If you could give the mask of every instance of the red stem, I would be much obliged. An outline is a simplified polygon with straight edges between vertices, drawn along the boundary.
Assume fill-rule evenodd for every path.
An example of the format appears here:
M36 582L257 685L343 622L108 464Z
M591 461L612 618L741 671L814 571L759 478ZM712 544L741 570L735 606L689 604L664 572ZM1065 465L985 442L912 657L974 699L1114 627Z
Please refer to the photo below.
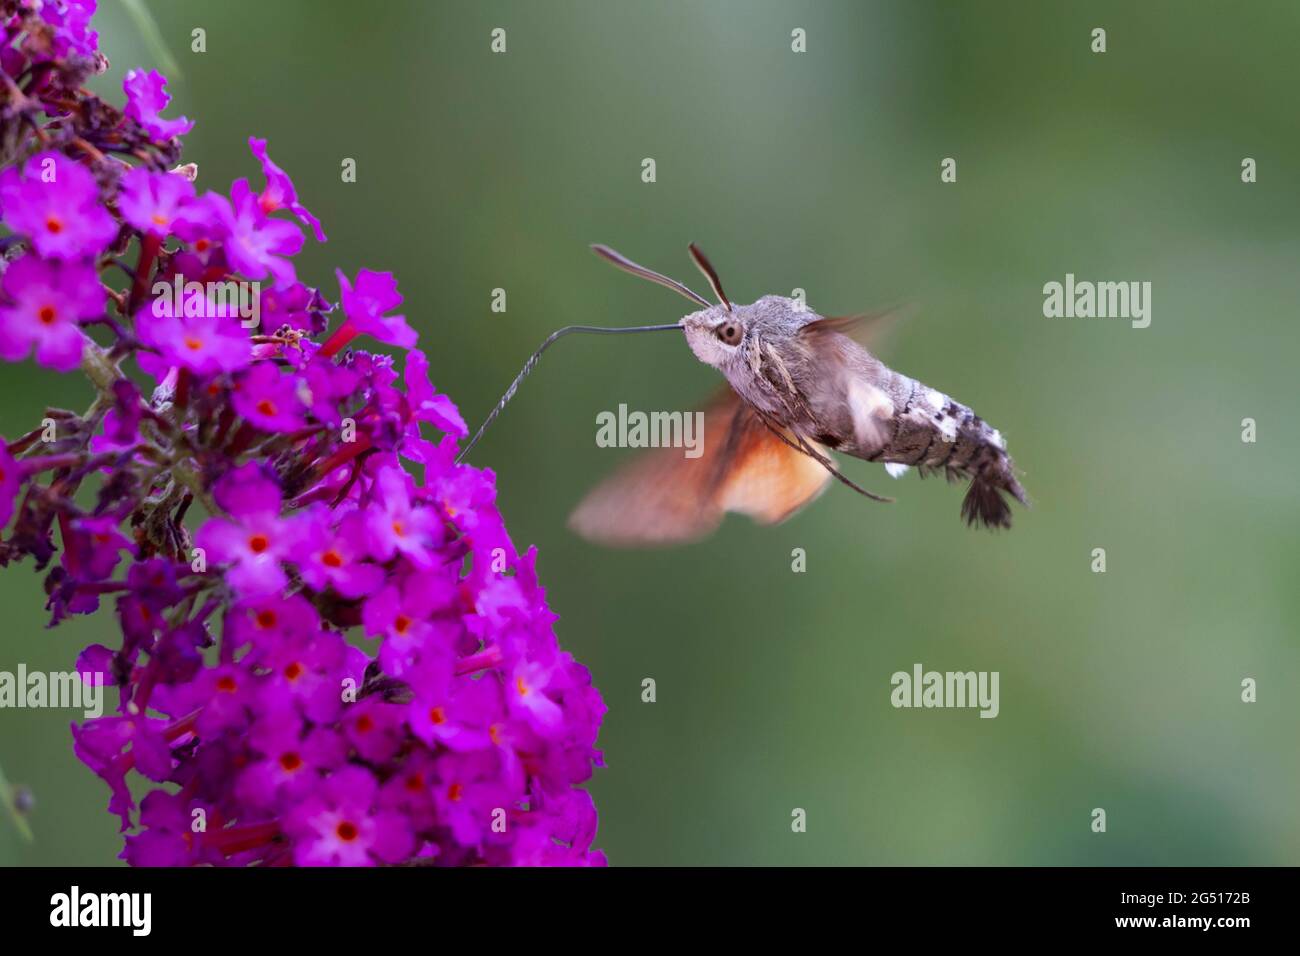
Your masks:
M162 243L162 237L151 233L142 237L140 254L135 273L128 308L129 315L134 316L144 298L148 285L148 279L155 259Z
M254 824L238 825L220 830L207 832L204 837L204 842L228 856L271 843L281 833L277 820Z
M320 354L324 357L329 358L335 355L360 333L350 321L345 321L331 336L322 348Z
M78 570L75 552L71 545L71 530L67 512L60 511L57 518L60 529L63 543L66 567L68 574L75 576Z
M455 667L455 674L459 676L499 665L502 660L502 653L499 647L493 646L473 655L468 656L458 661Z
M173 403L177 408L184 409L188 402L190 388L191 376L190 371L186 368L180 368L178 372L176 383L173 395Z
M315 465L314 470L318 479L324 478L339 467L372 447L370 435L362 433L357 440L338 450L326 460Z

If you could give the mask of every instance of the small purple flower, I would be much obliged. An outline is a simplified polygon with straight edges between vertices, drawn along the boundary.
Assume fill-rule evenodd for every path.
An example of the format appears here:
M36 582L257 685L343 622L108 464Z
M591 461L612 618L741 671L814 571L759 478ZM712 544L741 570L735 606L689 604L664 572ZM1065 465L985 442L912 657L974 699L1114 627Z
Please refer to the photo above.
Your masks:
M127 574L127 582L133 595L142 601L158 610L170 606L182 598L184 591L177 583L175 565L160 558L153 558L133 564Z
M159 114L169 104L171 97L165 91L168 80L156 71L145 72L137 68L127 72L122 83L127 99L124 114L138 123L152 136L162 140L169 140L187 133L192 129L194 124L183 116L172 120L163 119Z
M496 742L495 735L499 733L492 725L502 709L501 686L497 681L471 680L463 678L448 679L440 684L422 680L420 690L409 706L408 720L413 733L431 747L444 746L455 751L468 751L486 749Z
M304 426L302 404L294 376L283 374L276 365L270 362L258 362L240 377L234 388L233 400L235 411L264 432L291 432Z
M45 262L33 255L28 255L9 266L0 285L12 305L0 306L0 356L9 361L23 360L34 349L37 363L59 371L70 371L79 365L86 338L79 326L79 321L104 314L106 294L94 269L81 263Z
M286 830L295 838L294 859L299 866L341 865L346 866L370 866L382 862L398 862L411 850L410 831L402 814L377 807L378 785L370 772L358 766L347 766L327 778L319 794L309 798L291 810L286 820Z
M57 31L52 52L60 58L72 53L85 57L93 57L97 51L98 34L90 28L90 22L96 7L96 0L46 0L37 7L38 16Z
M307 363L301 372L301 380L305 388L305 398L311 413L321 421L333 427L340 426L343 417L339 410L340 403L357 390L361 378L353 370L322 359L313 359Z
M311 333L323 331L324 321L319 313L331 307L316 291L300 283L286 287L263 290L261 296L261 318L263 330L270 333L284 326Z
M290 557L293 539L289 529L279 516L281 496L279 487L263 473L257 464L251 462L226 473L213 490L217 503L231 516L231 520L215 517L208 520L198 531L195 544L207 551L210 561L233 564L228 574L229 581L242 595L251 596L268 594L284 587L286 580L280 561Z
M517 866L605 866L606 862L603 852L588 850L597 830L597 816L593 800L587 791L571 789L549 802L546 808L534 817L541 819L523 821L522 833L516 832L511 863Z
M286 258L297 254L304 242L301 230L292 223L267 217L245 179L239 179L232 184L230 201L217 194L212 194L225 231L224 251L232 267L249 279L260 280L271 274L278 287L286 287L297 282L293 264Z
M326 242L326 237L318 219L298 202L295 188L289 176L269 158L267 151L267 140L250 136L249 145L254 156L260 161L267 185L257 199L262 209L267 215L280 209L286 209L292 213L305 225L312 229L318 242Z
M371 505L367 512L371 556L385 562L398 553L425 570L437 563L432 549L443 537L443 522L432 509L414 506L410 496L411 478L398 468L385 468L375 479L378 500Z
M140 440L139 425L142 418L141 396L134 384L129 379L121 379L113 385L114 404L105 413L102 424L102 434L91 437L90 446L93 452L116 451L131 447Z
M109 811L120 818L120 831L129 830L131 823L130 816L135 804L125 777L134 767L124 759L123 751L131 741L130 729L120 717L101 717L87 721L81 726L71 724L75 756L110 787Z
M480 845L490 832L495 812L515 805L524 795L509 776L501 773L501 757L493 750L466 753L446 753L438 760L434 788L434 797L440 821L449 826L458 844L474 847Z
M154 306L143 309L137 316L136 329L142 343L156 350L168 364L188 369L200 377L235 371L248 365L252 358L249 336L237 319L218 315L205 315L176 317L166 314L169 310L156 308L163 300L156 300Z
M280 801L291 803L306 797L319 784L321 775L343 765L347 753L337 736L323 730L308 731L301 718L290 709L268 709L251 727L249 737L251 748L262 757L242 771L236 785L236 794L255 809L274 810Z
M512 711L523 716L535 732L544 737L554 737L558 731L563 729L564 711L545 691L552 681L553 668L534 661L520 661L514 668L507 686L507 697Z
M279 647L283 642L303 638L310 640L320 633L319 617L309 601L301 594L282 595L273 594L237 602L226 619L232 649Z
M133 550L132 543L118 532L118 519L111 517L82 517L71 522L69 539L66 543L64 559L69 571L88 581L97 581L108 578L120 560L122 550Z
M436 393L429 380L427 358L421 350L411 350L407 355L405 378L407 393L416 420L430 423L444 432L462 438L468 436L468 428L455 405L448 396Z
M257 683L254 676L244 668L232 663L224 663L200 671L194 681L179 688L175 699L163 698L160 704L181 712L198 710L196 732L202 737L216 737L225 731L245 732L251 720L251 709L256 701Z
M143 233L162 237L169 234L175 221L181 216L195 195L193 184L182 176L172 173L157 173L134 167L123 176L118 199L118 208L125 220Z
M410 820L414 830L425 831L438 824L432 790L435 762L427 752L417 750L411 753L402 763L399 770L383 784L379 797L380 806L400 812ZM438 847L431 846L420 856L437 856L440 852Z
M93 175L80 164L59 153L43 152L31 157L24 166L22 174L13 166L0 173L0 203L5 224L15 231L29 237L37 252L43 257L64 260L94 257L103 251L117 234L117 224L99 202L99 188Z
M392 584L367 599L363 606L362 621L367 635L384 638L380 648L380 661L387 672L400 677L408 677L413 670L431 665L438 657L437 649L443 642L435 638L457 629L452 621L432 617L435 611L446 609L449 596L436 587L427 587L414 575L402 588Z
M371 696L345 709L341 725L347 741L355 752L364 760L375 765L388 764L402 747L406 739L405 726L406 709L399 705L387 703Z
M273 635L265 635L261 643L254 646L248 664L255 664L266 672L259 686L258 703L262 709L293 703L304 716L317 724L329 724L337 720L343 707L341 690L344 680L363 678L365 663L358 665L358 650L349 646L337 635L317 629L313 634L290 636L278 639Z
M326 358L334 355L358 335L367 334L380 341L406 349L412 348L419 337L407 324L404 316L385 314L401 305L403 298L397 291L397 283L392 274L360 269L355 287L341 270L335 270L341 291L340 301L347 321L331 336L321 351Z
M335 528L330 526L331 510L322 504L297 519L297 541L293 552L302 578L313 589L321 592L331 587L344 598L359 598L373 593L383 582L386 573L378 566L364 561L367 551L366 519L362 513L354 511L344 516Z
M185 203L184 207L180 209L172 224L172 231L187 243L200 262L207 263L224 238L226 231L226 219L229 214L229 201L217 192L206 192Z
M155 867L176 867L218 862L220 857L214 850L200 856L202 843L193 831L192 809L184 796L153 789L140 803L140 821L145 828L141 833L128 835L122 857L132 866Z

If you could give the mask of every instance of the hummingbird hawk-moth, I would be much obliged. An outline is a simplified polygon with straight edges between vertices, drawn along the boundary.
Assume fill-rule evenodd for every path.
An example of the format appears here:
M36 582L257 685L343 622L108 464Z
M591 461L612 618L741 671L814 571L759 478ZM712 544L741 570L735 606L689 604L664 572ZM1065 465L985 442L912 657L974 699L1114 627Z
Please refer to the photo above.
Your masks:
M685 285L635 263L602 244L591 247L598 255L625 271L672 289L702 307L674 324L623 329L572 326L553 334L533 356L461 456L469 451L552 341L572 331L608 332L680 329L697 358L722 372L728 384L704 409L703 455L691 459L668 447L642 452L593 489L571 514L569 526L586 539L610 546L666 545L699 539L717 528L726 512L745 513L763 525L781 522L820 494L834 478L873 500L891 501L862 488L838 471L828 452L835 451L884 465L894 478L915 466L921 474L943 474L951 481L970 480L960 513L969 525L1009 529L1012 513L1003 493L1027 503L1001 434L950 396L886 367L860 341L873 324L873 316L823 317L795 299L768 294L749 305L734 305L726 296L716 271L694 243L687 248L719 302L713 305Z

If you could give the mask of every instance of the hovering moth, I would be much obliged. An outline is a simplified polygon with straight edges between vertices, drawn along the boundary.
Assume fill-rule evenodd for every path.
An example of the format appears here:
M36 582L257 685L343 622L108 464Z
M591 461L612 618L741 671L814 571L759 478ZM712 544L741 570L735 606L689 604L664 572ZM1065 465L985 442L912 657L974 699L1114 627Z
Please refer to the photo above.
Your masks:
M625 271L673 289L701 307L677 322L696 358L722 372L727 386L704 410L703 455L687 459L677 449L661 448L640 453L590 492L571 514L569 526L586 539L610 546L668 545L700 539L716 529L726 512L745 513L761 524L780 523L823 492L833 478L874 500L889 501L858 486L836 469L831 450L884 465L891 477L900 477L910 468L970 483L960 509L968 525L1009 529L1012 513L1005 496L1027 503L1001 434L949 395L891 369L870 353L861 340L872 324L870 316L822 317L797 300L769 294L746 306L728 300L715 269L693 243L688 251L719 301L713 305L681 283L646 268L599 244L592 247L598 255Z

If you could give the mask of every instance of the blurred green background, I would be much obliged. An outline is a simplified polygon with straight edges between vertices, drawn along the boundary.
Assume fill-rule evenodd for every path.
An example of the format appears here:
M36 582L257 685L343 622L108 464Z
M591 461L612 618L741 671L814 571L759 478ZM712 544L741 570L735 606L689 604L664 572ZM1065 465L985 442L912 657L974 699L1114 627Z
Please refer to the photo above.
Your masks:
M536 543L563 645L589 666L610 708L601 737L608 763L591 784L602 819L597 841L614 864L1300 864L1297 621L1300 617L1300 438L1296 394L1300 131L1294 103L1300 10L1294 3L791 2L149 2L183 75L170 84L178 110L198 121L184 152L209 188L257 173L245 139L263 135L331 237L300 256L300 275L336 295L333 266L394 270L435 377L476 426L534 345L564 323L625 324L675 321L686 303L596 261L586 246L596 240L697 287L685 243L700 241L736 301L803 287L814 309L837 314L904 300L917 308L882 349L889 364L966 402L1005 433L1034 503L1009 534L974 533L959 524L960 489L848 461L847 473L899 502L874 505L837 486L786 525L762 530L735 516L707 543L664 552L601 552L565 530L566 513L626 452L595 447L595 414L607 408L686 409L717 382L676 337L572 338L553 350L473 456L499 474L500 502L518 544ZM121 847L104 786L73 759L65 712L8 711L0 715L0 765L36 791L33 846L0 821L0 862L107 864ZM83 645L112 636L108 615L45 631L39 582L28 563L0 574L0 669L68 669ZM1001 672L1001 714L891 708L889 675L912 667ZM1154 322L1043 318L1041 286L1070 272L1082 279L1151 281ZM21 435L48 404L83 409L90 393L80 378L4 365L0 434ZM115 102L126 68L161 63L118 2L97 18ZM489 53L491 28L507 29L507 54ZM1241 678L1259 680L1259 702L1240 702ZM1091 808L1107 809L1108 833L1090 833ZM1090 53L1090 30L1107 29L1108 53ZM940 183L942 158L957 158L958 182ZM1245 156L1258 160L1258 184L1240 182ZM1242 444L1242 418L1258 420L1258 443ZM342 158L357 159L358 182L340 182ZM493 288L507 289L508 312L489 311ZM640 702L644 677L657 680L658 703ZM190 52L192 28L206 29L207 53ZM656 159L658 182L641 183L642 158ZM1090 572L1095 547L1107 549L1108 573ZM807 833L790 832L794 807L808 811ZM807 53L790 52L792 29L807 30ZM807 549L807 573L791 573L794 547Z

